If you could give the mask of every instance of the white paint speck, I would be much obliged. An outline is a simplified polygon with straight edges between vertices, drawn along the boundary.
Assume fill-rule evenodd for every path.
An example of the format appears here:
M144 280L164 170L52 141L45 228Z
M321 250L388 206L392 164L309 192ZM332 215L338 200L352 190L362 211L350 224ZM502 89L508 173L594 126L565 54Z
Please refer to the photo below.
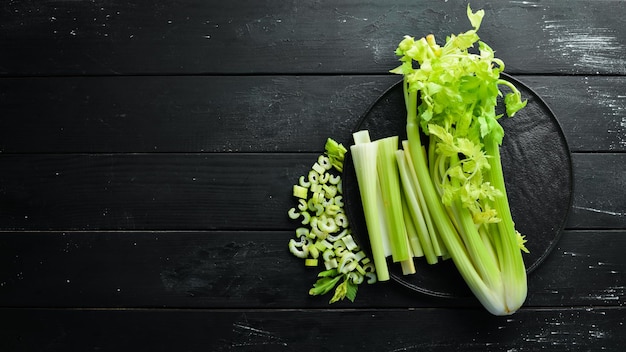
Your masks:
M585 207L575 206L572 208L589 211L593 212L606 214L620 217L622 216L626 216L626 212L617 212L600 209L593 208L589 207Z
M618 70L626 65L626 59L622 54L626 49L617 35L614 28L593 27L587 22L571 19L548 20L542 23L543 29L547 36L549 45L546 46L546 50L552 52L555 57L563 55L569 56L575 66L580 67L597 69L599 67L604 67L610 69L613 67Z
M588 85L587 91L589 95L598 106L598 110L602 112L602 116L607 120L607 131L611 136L609 148L611 150L620 150L626 148L626 96L622 94L615 94L616 92L612 90L607 90L606 87L597 87L592 85ZM622 215L626 213L621 213Z
M601 339L606 337L606 333L602 331L598 330L590 330L588 331L590 336L597 339Z
M510 3L516 5L524 7L528 7L535 8L541 7L542 6L534 2L528 1L510 1Z

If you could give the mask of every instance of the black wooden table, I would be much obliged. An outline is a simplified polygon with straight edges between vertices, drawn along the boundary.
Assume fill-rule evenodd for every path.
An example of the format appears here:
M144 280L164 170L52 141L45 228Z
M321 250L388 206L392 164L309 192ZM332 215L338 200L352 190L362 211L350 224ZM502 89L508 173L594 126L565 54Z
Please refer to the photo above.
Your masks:
M391 282L362 287L355 301L328 305L328 298L307 295L316 274L286 250L295 226L285 213L292 206L291 185L311 166L328 137L349 144L352 129L370 104L399 78L387 72L397 64L394 49L404 34L420 36L433 32L439 38L469 29L462 1L127 1L22 1L3 1L0 10L0 212L0 350L5 351L424 351L623 350L626 340L626 278L626 1L475 1L470 5L487 13L479 34L507 65L505 71L535 90L556 114L571 150L574 180L573 202L562 238L544 263L530 275L528 300L520 311L508 317L493 317L476 304L429 298Z

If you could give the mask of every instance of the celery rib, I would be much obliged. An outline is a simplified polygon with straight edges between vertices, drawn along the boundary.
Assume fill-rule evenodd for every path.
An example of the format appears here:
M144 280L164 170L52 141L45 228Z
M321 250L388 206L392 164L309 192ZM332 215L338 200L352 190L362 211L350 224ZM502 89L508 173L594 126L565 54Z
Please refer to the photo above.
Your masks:
M400 171L400 176L404 189L403 194L407 204L407 209L410 213L410 217L415 225L418 232L418 240L425 257L426 257L427 263L434 264L438 262L438 259L433 248L428 228L426 224L425 216L419 203L417 197L417 190L411 179L409 168L407 164L405 155L406 151L402 151L398 150L396 154L398 162L398 166Z
M382 224L379 217L378 200L378 183L376 159L378 146L374 143L362 141L355 137L355 144L350 147L355 171L363 208L370 245L372 252L372 256L378 281L388 281L390 278L384 249Z
M395 154L398 148L398 137L394 136L377 140L378 147L377 158L377 169L385 215L387 230L391 245L392 259L395 262L401 262L410 260L406 229L403 216L400 210L402 208L398 169Z
M504 282L506 309L509 311L514 311L520 307L525 300L527 293L527 279L525 267L520 249L517 240L517 234L510 210L508 198L505 196L495 198L494 203L495 208L501 219L496 225L499 231L499 238L501 245L496 247L498 257L501 261L501 269ZM488 175L490 182L505 195L506 191L498 143L492 138L485 139L485 147L488 153L493 156L489 160L491 169L489 170Z

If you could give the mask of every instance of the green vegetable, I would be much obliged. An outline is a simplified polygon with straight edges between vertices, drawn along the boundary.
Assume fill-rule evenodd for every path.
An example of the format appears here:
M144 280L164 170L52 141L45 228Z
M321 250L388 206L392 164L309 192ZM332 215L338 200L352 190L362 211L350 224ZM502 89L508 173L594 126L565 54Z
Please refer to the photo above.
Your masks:
M340 275L336 269L332 269L323 271L318 274L318 279L308 293L311 295L323 295L329 292L335 287L335 292L329 303L331 304L347 298L354 303L358 289L358 283L356 283L351 279L349 275ZM337 285L337 283L342 280L344 281L341 284Z
M402 262L411 259L409 252L409 244L407 238L406 226L402 212L394 210L402 208L402 200L398 168L395 156L395 153L398 149L398 136L383 138L376 141L378 145L377 156L377 171L379 178L383 208L385 215L387 230L390 241L393 262Z
M505 190L499 150L505 133L494 110L503 87L509 90L504 99L507 115L512 116L526 104L514 85L500 77L505 64L495 57L492 49L478 38L477 32L484 16L484 11L473 12L468 5L467 14L473 29L447 38L444 46L439 46L432 35L417 40L407 36L399 44L396 52L402 64L391 72L403 75L407 120L408 148L418 184L438 236L442 241L446 251L475 295L488 311L496 315L511 314L521 307L526 297L527 290L526 273L521 252L524 241L516 230L510 212ZM421 141L420 130L429 137L428 146ZM477 43L479 52L470 53Z
M374 267L351 235L348 221L343 208L341 177L338 173L342 171L344 158L347 151L342 145L329 138L326 143L326 152L317 159L306 176L300 176L298 184L293 185L293 195L299 203L287 212L290 219L300 220L302 226L295 229L295 238L291 238L288 244L289 251L296 257L303 259L305 267L318 267L322 262L325 270L318 274L318 279L309 291L309 295L324 295L334 288L335 292L329 303L336 302L345 298L354 301L358 285L367 280L368 285L377 281Z
M380 204L382 201L380 195L380 187L378 179L377 165L378 145L371 142L368 131L361 131L353 134L355 144L350 147L353 162L360 194L372 254L378 281L388 281L390 278L389 271L386 259L387 253L386 253L384 241L386 237L386 225L383 221L385 218L380 216Z
M342 277L338 273L337 269L328 269L330 270L323 271L318 274L319 279L315 282L313 287L309 291L309 295L323 295L331 291Z
M329 302L330 303L334 303L347 297L350 301L354 302L358 288L358 284L349 279L349 276L346 276L343 282L336 287L335 293Z
M334 168L341 172L343 171L343 164L347 150L343 145L328 137L325 147L326 153L328 156L330 162Z
M418 246L429 264L434 264L438 262L437 255L433 247L432 241L423 210L426 209L424 204L419 202L418 197L418 193L419 187L413 179L411 172L412 171L406 158L406 152L402 150L397 150L396 154L398 166L403 187L403 197L405 205L402 209L412 224L416 224L415 229L416 234L413 236L409 236L410 241L414 247L413 251L418 252Z

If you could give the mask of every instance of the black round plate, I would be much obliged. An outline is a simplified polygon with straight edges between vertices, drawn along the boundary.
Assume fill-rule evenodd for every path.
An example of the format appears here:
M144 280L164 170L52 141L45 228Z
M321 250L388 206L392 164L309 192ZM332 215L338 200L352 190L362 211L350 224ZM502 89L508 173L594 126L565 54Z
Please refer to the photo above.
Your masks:
M512 118L505 116L499 120L505 131L505 135L501 148L501 156L508 198L516 228L528 241L525 245L531 253L523 255L528 274L537 268L555 246L562 231L571 203L573 183L571 158L565 137L552 111L538 95L521 82L503 73L502 77L514 83L528 102L526 107L520 111ZM417 274L403 275L399 264L389 263L391 279L415 291L438 297L470 297L471 292L454 266L452 260L441 261L437 264L429 266L423 258L415 258ZM354 131L368 129L372 140L394 135L400 136L400 140L406 139L406 115L401 80L381 95L362 117ZM349 152L344 165L343 185L346 209L354 235L364 249L369 250L369 242L354 168ZM503 103L499 102L497 113L503 113Z

